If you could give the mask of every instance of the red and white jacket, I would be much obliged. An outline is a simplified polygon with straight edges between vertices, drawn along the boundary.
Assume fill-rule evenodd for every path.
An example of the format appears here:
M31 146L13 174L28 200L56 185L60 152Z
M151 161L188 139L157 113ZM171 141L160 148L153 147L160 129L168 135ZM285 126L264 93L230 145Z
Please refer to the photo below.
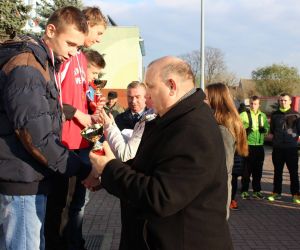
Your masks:
M72 57L67 61L62 64L59 72L61 81L62 101L63 104L68 104L81 111L86 114L88 113L88 110L86 93L88 89L87 74L87 60L82 52L78 52L75 56ZM81 137L80 132L84 127L74 118L64 122L62 132L62 143L72 150L77 149L87 148L89 144L85 139Z

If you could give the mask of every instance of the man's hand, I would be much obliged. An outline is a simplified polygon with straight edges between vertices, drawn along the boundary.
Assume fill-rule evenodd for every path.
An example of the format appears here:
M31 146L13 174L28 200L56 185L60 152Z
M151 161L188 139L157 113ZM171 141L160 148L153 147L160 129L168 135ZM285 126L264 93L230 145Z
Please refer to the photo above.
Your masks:
M98 110L98 113L101 109L102 110L105 105L107 100L106 101L106 97L102 96L101 96L98 101L96 107L96 114Z
M114 119L111 113L110 112L108 116L106 112L103 108L99 114L99 119L104 126L107 127L112 123L114 123Z
M101 156L96 154L91 151L89 155L91 163L92 163L93 167L95 167L96 168L99 175L101 175L107 163L113 159L115 159L115 157L108 144L107 141L105 141L103 142L103 146L105 153L106 154Z
M84 113L77 109L74 115L74 116L77 120L82 126L87 127L92 125L92 120L90 115Z
M93 191L94 190L99 186L100 186L99 174L98 174L96 169L93 166L92 169L90 173L86 179L82 181L82 184L87 188Z
M104 106L105 106L106 102L106 98L103 96L101 96L100 99L95 107L95 109L93 115L91 116L92 118L92 122L95 123L101 123L101 120L99 119L99 115L102 111Z

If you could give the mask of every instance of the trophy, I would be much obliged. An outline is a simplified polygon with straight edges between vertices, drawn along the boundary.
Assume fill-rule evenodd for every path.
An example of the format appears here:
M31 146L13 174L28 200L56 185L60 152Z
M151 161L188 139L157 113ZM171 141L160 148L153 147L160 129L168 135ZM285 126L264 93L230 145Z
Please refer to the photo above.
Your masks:
M90 142L94 144L92 148L93 152L99 155L105 155L105 153L102 144L99 140L102 137L103 133L103 128L102 124L97 123L85 128L81 131L81 136ZM99 102L102 95L101 91L105 86L107 82L107 80L94 79L94 83L96 87L96 89L94 95L94 101L96 105L97 106Z
M105 153L101 142L99 142L99 139L102 137L103 133L103 126L100 124L94 124L90 126L85 128L81 131L81 136L90 142L94 144L92 148L92 151L97 154L100 155L105 155Z
M95 78L94 83L96 87L95 93L94 96L94 102L95 102L97 106L99 102L100 100L100 96L101 98L102 94L101 90L106 86L107 80L104 80L96 79Z

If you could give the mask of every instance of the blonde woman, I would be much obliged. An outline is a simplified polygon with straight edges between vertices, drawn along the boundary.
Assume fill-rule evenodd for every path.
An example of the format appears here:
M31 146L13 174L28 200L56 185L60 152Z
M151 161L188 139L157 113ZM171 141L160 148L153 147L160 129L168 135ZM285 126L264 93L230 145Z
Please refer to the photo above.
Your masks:
M208 85L205 90L206 96L206 103L210 106L219 125L223 138L226 155L226 162L228 177L228 192L227 215L227 219L229 216L229 207L231 202L237 207L236 201L231 201L232 186L231 184L232 176L232 171L235 151L239 156L248 156L248 151L247 136L241 120L230 93L228 87L222 83L213 83L215 84Z

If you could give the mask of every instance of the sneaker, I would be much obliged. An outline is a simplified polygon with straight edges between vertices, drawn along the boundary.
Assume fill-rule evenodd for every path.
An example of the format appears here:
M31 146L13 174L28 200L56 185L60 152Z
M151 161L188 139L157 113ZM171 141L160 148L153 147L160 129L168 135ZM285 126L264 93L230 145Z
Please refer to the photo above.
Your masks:
M250 199L250 196L248 192L242 192L241 196L243 200L244 199Z
M300 195L293 195L292 198L293 203L300 204Z
M263 194L260 192L253 192L252 197L252 198L259 199L264 199L265 198Z
M277 193L271 193L273 194L269 196L268 199L269 201L273 201L281 199L281 195Z
M230 207L230 209L235 210L239 210L238 205L236 200L231 200Z

